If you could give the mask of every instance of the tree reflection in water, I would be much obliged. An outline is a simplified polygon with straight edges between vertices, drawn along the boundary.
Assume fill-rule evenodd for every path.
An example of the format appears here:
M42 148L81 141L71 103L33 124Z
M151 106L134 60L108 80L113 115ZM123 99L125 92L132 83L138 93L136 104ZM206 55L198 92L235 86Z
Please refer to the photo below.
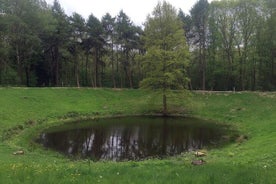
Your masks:
M103 119L97 121L77 123L77 125L86 125L81 127L76 127L76 123L71 126L66 125L66 127L61 130L49 130L42 134L41 135L38 141L40 143L47 147L78 158L90 158L94 160L114 160L118 161L123 160L138 160L150 157L161 157L175 155L185 152L203 148L205 146L210 145L210 142L218 142L222 136L226 134L227 128L219 126L213 123L197 119L187 118L175 118L153 117L127 117L123 118Z

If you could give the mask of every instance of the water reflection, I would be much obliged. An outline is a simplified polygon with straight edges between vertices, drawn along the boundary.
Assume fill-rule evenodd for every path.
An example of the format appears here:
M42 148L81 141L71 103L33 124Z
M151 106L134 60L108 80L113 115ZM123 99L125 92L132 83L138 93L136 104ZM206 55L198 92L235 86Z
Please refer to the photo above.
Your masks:
M41 135L38 141L45 146L72 156L80 158L86 158L88 157L95 160L137 160L149 157L161 157L171 155L175 155L183 152L201 148L208 145L212 142L218 141L223 134L225 129L220 128L210 123L195 119L187 118L138 117L128 117L124 118L103 119L96 122L76 123L83 126L77 129L76 125L63 127L58 129L49 130Z

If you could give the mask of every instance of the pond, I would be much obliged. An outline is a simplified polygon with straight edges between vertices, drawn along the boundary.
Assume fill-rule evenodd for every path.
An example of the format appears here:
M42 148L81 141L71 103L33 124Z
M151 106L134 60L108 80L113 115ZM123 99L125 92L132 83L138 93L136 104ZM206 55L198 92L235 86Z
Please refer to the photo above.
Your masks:
M221 144L223 139L227 135L229 131L227 126L223 126L213 122L193 118L175 117L154 117L145 116L141 117L130 117L110 118L80 122L73 122L59 127L55 127L45 130L36 141L46 147L57 151L74 158L88 158L94 160L112 160L116 161L129 160L139 160L149 158L161 158L180 154L186 152L204 148L216 146Z

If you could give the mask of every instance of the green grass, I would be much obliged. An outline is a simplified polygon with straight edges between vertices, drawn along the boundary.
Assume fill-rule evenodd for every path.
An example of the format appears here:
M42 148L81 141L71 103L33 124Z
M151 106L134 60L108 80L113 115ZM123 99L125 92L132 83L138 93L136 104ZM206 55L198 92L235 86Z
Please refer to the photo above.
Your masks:
M250 92L236 93L196 93L189 95L174 94L176 98L172 99L170 108L175 112L185 109L185 113L189 112L193 116L214 120L229 124L238 129L241 135L250 137L241 143L235 142L225 147L209 150L206 159L207 163L202 166L194 166L189 163L194 159L192 152L163 160L154 159L137 162L133 161L125 162L93 162L89 160L72 161L53 151L45 150L38 145L32 143L31 138L43 128L60 124L76 119L82 119L111 116L144 114L152 112L160 112L160 102L154 101L159 97L154 93L138 90L122 90L78 88L0 88L0 126L1 130L0 149L0 183L106 183L207 183L260 183L269 184L276 183L276 158L276 93L254 93ZM15 155L11 153L22 148L26 153L23 155Z

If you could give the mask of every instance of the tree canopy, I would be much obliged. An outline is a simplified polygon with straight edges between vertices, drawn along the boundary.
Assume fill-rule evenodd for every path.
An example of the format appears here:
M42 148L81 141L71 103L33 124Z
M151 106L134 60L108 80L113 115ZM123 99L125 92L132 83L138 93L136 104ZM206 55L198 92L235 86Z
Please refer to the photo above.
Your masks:
M74 86L135 88L142 87L160 89L161 85L165 89L184 89L189 82L189 89L216 90L276 90L276 84L276 53L275 9L276 3L272 0L222 0L209 3L205 0L198 0L191 9L190 14L186 14L181 10L177 10L165 1L158 4L146 21L143 27L135 25L127 14L122 10L115 16L111 16L108 12L100 19L92 14L86 19L76 12L71 15L67 15L57 0L52 5L48 5L44 0L0 0L0 86Z
M144 78L139 85L143 88L158 89L162 90L163 94L163 113L166 114L167 112L167 91L174 89L183 89L187 87L188 78L187 76L186 69L188 65L188 56L189 54L188 49L184 35L185 35L181 21L178 19L177 12L170 4L164 1L163 3L158 3L153 12L151 16L148 17L145 24L144 37L146 53L144 57L145 58L143 64L145 74Z

